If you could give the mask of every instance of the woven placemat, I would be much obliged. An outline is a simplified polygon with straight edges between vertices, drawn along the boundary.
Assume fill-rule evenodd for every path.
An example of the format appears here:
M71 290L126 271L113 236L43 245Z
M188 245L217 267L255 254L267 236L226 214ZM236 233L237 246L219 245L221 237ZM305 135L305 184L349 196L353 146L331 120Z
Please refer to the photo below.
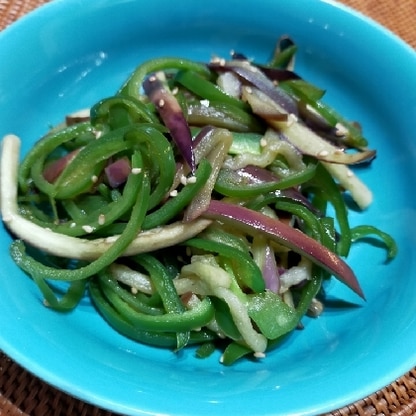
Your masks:
M20 415L41 416L83 415L88 416L117 416L113 413L103 410L74 398L54 388L28 372L0 351L0 416L16 416ZM325 416L385 416L389 415L402 416L416 415L416 367L391 384L377 392L355 403L330 413ZM350 0L343 0L342 2L370 16L398 35L414 48L416 48L416 0ZM25 14L47 1L43 0L0 0L0 31L4 28Z

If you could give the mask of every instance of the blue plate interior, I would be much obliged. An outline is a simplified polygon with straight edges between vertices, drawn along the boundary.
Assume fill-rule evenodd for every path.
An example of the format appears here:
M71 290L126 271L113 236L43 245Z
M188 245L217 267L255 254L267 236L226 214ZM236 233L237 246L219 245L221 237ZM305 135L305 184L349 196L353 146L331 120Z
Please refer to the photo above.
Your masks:
M21 137L23 154L51 125L58 123L64 115L114 93L136 65L146 59L166 55L182 56L207 61L214 55L227 56L232 48L260 61L269 57L276 40L282 34L289 34L299 46L296 72L328 90L326 99L349 117L360 121L372 147L377 149L378 155L371 168L356 171L374 192L375 202L365 213L351 212L351 224L367 223L376 225L395 236L400 249L398 257L386 266L383 249L362 243L355 244L349 259L362 284L367 299L364 303L337 282L330 282L327 289L330 300L345 299L357 304L350 308L328 307L322 318L304 320L305 329L294 333L276 350L261 361L242 361L231 367L220 366L217 354L205 360L194 359L193 349L178 354L137 344L117 334L99 317L87 299L72 313L58 314L43 307L39 293L30 280L18 270L7 254L11 237L3 228L0 233L2 267L0 271L0 289L3 295L0 305L0 348L23 366L48 382L71 394L96 405L129 415L170 414L310 415L329 411L355 401L383 387L416 365L416 303L413 298L416 291L415 236L416 204L412 186L416 181L416 151L413 122L416 118L416 56L413 50L390 33L369 20L335 3L314 0L282 1L211 1L203 6L190 0L175 2L156 0L145 3L137 0L63 1L57 0L31 14L0 34L0 135L13 132Z

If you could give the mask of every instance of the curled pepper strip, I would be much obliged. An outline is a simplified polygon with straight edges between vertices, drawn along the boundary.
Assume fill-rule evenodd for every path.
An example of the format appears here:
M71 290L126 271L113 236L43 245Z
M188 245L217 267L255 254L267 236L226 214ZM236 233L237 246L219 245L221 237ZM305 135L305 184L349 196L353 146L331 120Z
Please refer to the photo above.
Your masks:
M261 271L251 257L243 251L223 243L201 238L194 238L189 240L188 240L183 244L189 247L200 249L212 253L217 253L222 257L224 257L230 261L237 279L242 287L247 287L257 293L265 290L265 283Z
M147 330L139 329L138 326L132 323L121 313L115 308L105 295L96 279L91 279L89 286L89 292L96 307L109 323L118 331L122 334L134 340L147 344L161 347L172 348L176 348L177 344L176 332L162 331L155 331L148 317L146 325L151 327L151 330ZM217 337L209 330L204 329L199 331L191 331L190 335L189 344L198 344L211 341ZM129 314L133 309L125 309ZM206 307L207 303L202 306ZM168 319L173 319L173 316Z
M105 267L113 263L128 246L140 230L146 212L150 183L144 171L141 176L142 180L137 193L136 202L132 210L132 214L125 230L113 243L105 253L87 265L73 270L59 269L41 264L32 257L26 254L23 242L19 240L13 242L10 249L12 258L18 266L31 275L36 275L38 278L71 281L85 279L97 273ZM134 166L139 167L143 166L140 154L136 153L132 159Z

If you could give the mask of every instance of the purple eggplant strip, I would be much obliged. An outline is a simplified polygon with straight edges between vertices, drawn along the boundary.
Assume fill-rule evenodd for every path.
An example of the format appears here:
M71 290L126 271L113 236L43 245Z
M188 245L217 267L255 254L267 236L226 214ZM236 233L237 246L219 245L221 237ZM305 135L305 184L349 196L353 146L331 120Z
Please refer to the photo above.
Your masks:
M340 280L361 297L365 299L363 292L357 279L353 271L342 259L315 240L308 236L284 223L257 212L244 207L230 204L219 201L212 200L208 208L202 216L221 221L241 228L251 235L260 232L279 243L308 258L316 264L322 267Z
M223 64L221 63L214 63L210 64L210 67L217 70L229 69L252 85L256 87L286 110L287 113L298 115L298 110L296 101L269 79L262 71L259 67L251 64L247 61L228 61Z
M161 119L168 129L172 137L183 157L185 161L193 172L195 172L195 160L193 148L191 131L185 117L177 100L166 85L154 74L146 79L143 83L143 88L150 100L156 107Z

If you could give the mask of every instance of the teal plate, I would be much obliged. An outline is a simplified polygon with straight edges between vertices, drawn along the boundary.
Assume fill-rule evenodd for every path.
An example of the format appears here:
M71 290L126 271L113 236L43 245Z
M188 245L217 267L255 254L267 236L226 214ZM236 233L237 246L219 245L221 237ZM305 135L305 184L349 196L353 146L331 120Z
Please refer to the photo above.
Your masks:
M327 89L327 100L349 117L360 121L372 147L379 151L371 168L358 172L375 194L374 204L363 213L351 212L351 222L375 224L396 237L400 252L393 262L386 264L384 249L362 243L355 245L348 260L362 283L368 301L362 302L334 281L327 289L331 300L342 298L356 303L356 307L342 309L329 306L319 319L304 319L305 330L293 333L279 348L260 361L244 360L231 367L221 366L218 353L206 360L197 360L192 349L178 354L137 344L117 334L97 314L86 298L73 313L59 314L42 307L40 294L32 281L17 269L7 253L11 238L3 228L0 232L0 294L0 348L14 360L45 381L74 396L98 406L128 415L210 415L214 414L265 415L312 415L332 410L356 401L389 384L416 365L416 264L415 247L416 199L413 191L416 180L416 147L414 123L416 119L416 55L414 50L383 28L366 18L336 3L314 0L279 1L273 0L212 0L208 2L155 0L145 2L137 0L57 0L31 13L0 34L0 134L15 133L23 139L22 151L26 152L36 139L66 114L113 93L137 64L146 59L163 55L177 55L207 61L214 55L226 56L234 49L258 60L267 59L280 34L288 34L299 44L297 71L309 80Z

